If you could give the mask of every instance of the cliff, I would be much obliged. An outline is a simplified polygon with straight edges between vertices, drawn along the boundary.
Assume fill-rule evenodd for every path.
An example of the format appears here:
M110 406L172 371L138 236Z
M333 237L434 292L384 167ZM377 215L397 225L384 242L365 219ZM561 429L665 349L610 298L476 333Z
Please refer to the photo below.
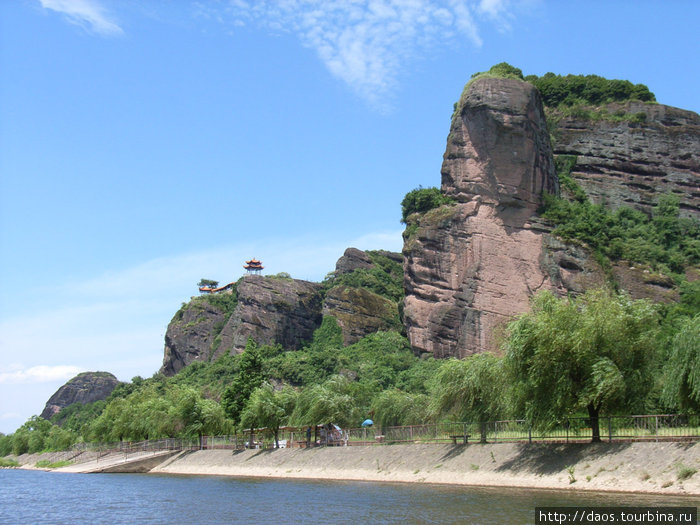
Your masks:
M576 185L593 201L611 209L629 205L648 214L662 194L678 195L683 216L700 217L700 117L695 113L657 104L631 101L589 106L545 108L539 90L521 79L480 76L469 82L455 107L441 170L441 197L446 204L406 217L403 254L347 249L323 284L278 277L245 276L234 288L214 297L194 297L173 319L168 328L162 372L170 376L191 362L214 359L227 352L241 352L249 337L262 344L279 344L286 350L297 350L309 341L325 315L336 318L346 346L376 331L404 331L416 353L429 353L437 357L460 357L497 348L500 331L507 321L528 309L530 296L544 288L563 296L612 282L635 298L648 297L657 302L679 299L672 279L624 261L602 260L586 242L565 241L554 233L554 225L541 216L544 193L574 198L572 184ZM560 179L556 171L565 159L570 169Z
M195 297L181 308L169 324L166 332L163 364L160 371L168 376L173 375L192 362L213 360L227 352L242 353L249 338L260 344L279 345L286 350L297 350L312 339L324 316L334 316L342 331L344 344L351 344L366 335L382 330L401 330L398 312L399 295L388 296L380 285L397 279L400 284L401 255L388 252L366 252L349 247L336 265L336 269L323 284L277 276L245 275L231 289L218 294Z
M649 213L660 195L670 193L679 196L681 209L685 215L700 218L700 116L693 112L658 104L631 101L624 103L610 103L601 108L582 108L573 117L555 109L548 109L548 115L553 124L553 151L555 155L571 155L577 157L571 174L592 200L614 208L627 205Z
M115 376L107 372L84 372L71 379L57 390L48 400L41 414L41 417L48 420L63 409L75 403L87 404L107 398L120 382Z
M633 298L648 297L658 301L678 298L670 283L649 278L647 271L621 262L603 269L585 244L564 242L552 235L552 226L537 215L544 193L558 194L560 181L554 171L555 155L567 155L574 159L571 177L596 201L614 207L628 204L647 213L662 193L678 194L685 214L697 216L699 191L700 123L696 114L664 106L630 102L568 116L551 109L548 122L537 90L531 84L514 78L481 77L470 81L455 109L442 166L442 193L455 202L408 218L404 244L406 293L404 319L409 340L414 350L440 357L461 357L498 348L498 335L507 320L528 309L530 296L544 288L561 295L605 284L611 274L620 288L629 291ZM550 131L556 142L551 146Z
M533 221L543 191L558 192L558 187L543 107L537 90L527 82L506 78L481 78L471 82L459 102L449 134L442 169L442 193L455 198L456 204L444 206L412 219L419 226L415 234L406 238L404 247L406 296L404 314L407 333L413 349L440 357L461 357L495 347L494 331L502 322L527 309L529 297L539 289L560 289L541 264L544 254L542 231Z

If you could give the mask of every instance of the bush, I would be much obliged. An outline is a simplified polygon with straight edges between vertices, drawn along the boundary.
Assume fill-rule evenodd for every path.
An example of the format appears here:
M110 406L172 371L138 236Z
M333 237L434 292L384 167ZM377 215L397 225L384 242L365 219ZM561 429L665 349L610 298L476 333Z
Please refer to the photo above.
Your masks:
M423 213L446 204L450 204L456 202L452 198L444 195L439 189L434 187L427 188L419 187L407 193L401 203L402 213L401 223L406 225L408 217L414 213Z
M550 107L565 106L572 106L580 104L600 105L611 102L624 102L630 100L638 100L646 102L655 102L655 95L644 84L633 84L627 80L609 79L595 75L556 75L550 72L541 77L534 75L526 76L525 80L533 84L540 91L545 105ZM646 118L637 116L637 121L641 122Z

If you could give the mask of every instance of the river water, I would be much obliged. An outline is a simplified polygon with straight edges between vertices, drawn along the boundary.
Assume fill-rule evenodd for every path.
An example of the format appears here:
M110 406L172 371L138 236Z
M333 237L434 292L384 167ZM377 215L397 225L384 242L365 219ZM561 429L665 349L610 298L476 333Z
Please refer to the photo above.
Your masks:
M297 523L334 524L526 524L535 522L535 506L698 506L700 498L545 491L362 482L312 481L236 478L213 476L183 476L140 474L77 474L9 469L0 469L0 524L178 524L182 523L203 524L242 523L251 525Z

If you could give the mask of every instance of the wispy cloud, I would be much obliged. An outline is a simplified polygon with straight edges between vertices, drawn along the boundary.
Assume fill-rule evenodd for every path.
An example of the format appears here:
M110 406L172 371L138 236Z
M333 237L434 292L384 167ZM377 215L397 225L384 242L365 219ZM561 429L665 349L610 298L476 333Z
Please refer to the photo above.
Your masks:
M68 365L48 366L42 365L26 368L21 365L9 365L8 369L0 373L0 384L18 384L51 382L59 380L68 380L84 370L79 367Z
M351 0L230 0L224 19L233 25L255 24L274 32L290 32L296 35L303 45L314 50L330 72L353 88L359 95L374 105L381 107L394 89L406 63L432 48L450 46L466 38L477 49L483 44L477 20L481 19L508 28L510 0ZM222 11L208 4L198 4L199 12L211 19L222 21Z
M39 0L44 8L60 13L71 23L78 25L91 32L104 36L114 36L122 34L123 30L114 20L105 8L96 0Z

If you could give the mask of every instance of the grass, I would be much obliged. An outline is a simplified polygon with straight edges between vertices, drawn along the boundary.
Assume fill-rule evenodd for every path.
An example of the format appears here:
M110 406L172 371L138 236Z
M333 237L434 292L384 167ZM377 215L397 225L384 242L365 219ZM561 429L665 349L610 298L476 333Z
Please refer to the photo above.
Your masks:
M72 462L67 460L52 462L48 460L41 460L36 462L35 466L39 468L50 468L50 469L63 467L72 464Z
M680 482L681 481L688 479L694 475L697 471L696 468L686 466L680 463L678 467L677 478Z
M20 465L17 461L10 459L4 458L0 458L0 468L19 467Z

